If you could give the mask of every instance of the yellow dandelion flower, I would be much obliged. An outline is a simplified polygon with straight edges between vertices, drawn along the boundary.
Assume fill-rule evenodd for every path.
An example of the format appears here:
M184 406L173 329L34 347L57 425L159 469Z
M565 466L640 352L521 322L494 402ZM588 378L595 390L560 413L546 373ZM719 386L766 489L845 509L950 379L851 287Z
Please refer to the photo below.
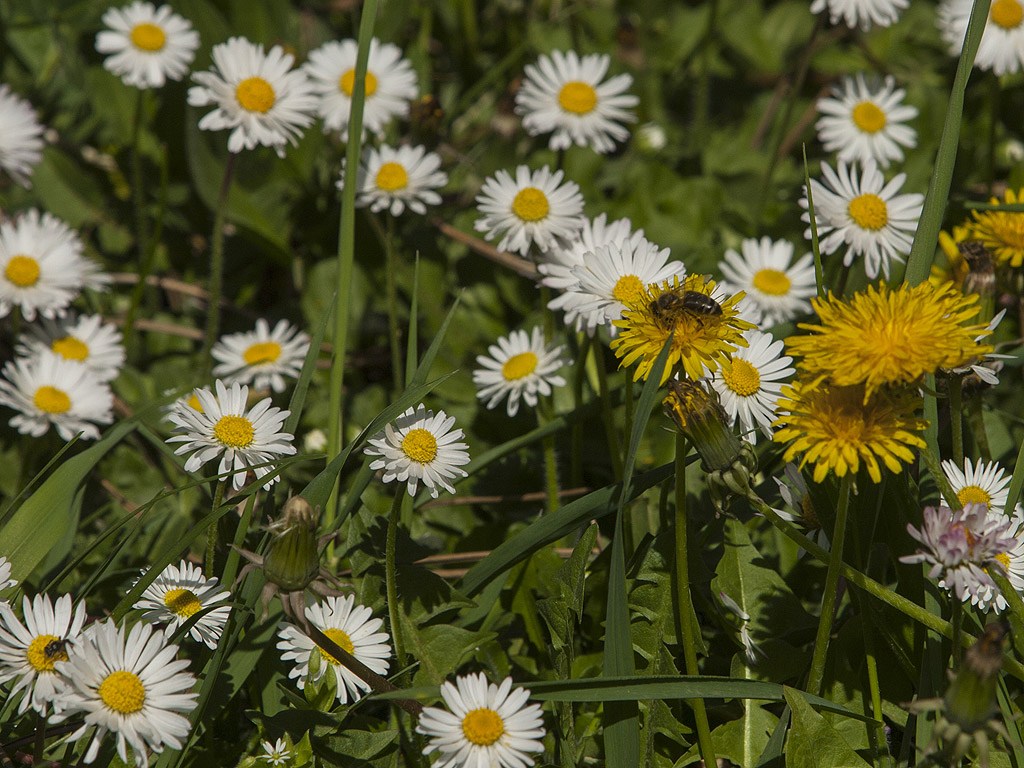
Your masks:
M741 292L721 300L715 293L716 282L700 275L689 275L681 284L678 277L642 289L626 300L622 319L613 323L621 332L610 344L623 368L637 363L634 380L646 379L661 351L671 336L672 343L661 383L665 383L680 365L690 379L700 379L706 371L715 372L722 361L738 348L747 346L743 332L756 326L739 317L738 303L745 295Z
M811 301L820 319L820 324L799 324L811 334L787 339L788 351L803 358L797 365L811 376L825 376L836 386L865 385L865 397L869 397L881 385L911 383L926 373L958 367L993 350L992 345L979 343L976 339L992 333L984 323L967 323L979 313L978 296L965 296L949 282L941 285L925 282L913 287L904 285L892 290L887 285L871 286L847 300L831 296Z
M996 210L972 211L973 219L968 225L970 236L980 241L993 255L998 264L1007 264L1012 267L1020 267L1024 261L1024 212L1009 212ZM994 197L988 201L994 205L1004 203L1012 205L1024 203L1024 188L1015 192L1011 189L1007 190L1002 201Z
M946 265L932 264L929 280L936 285L947 282L951 282L959 287L963 285L964 280L970 271L970 267L959 248L959 244L970 239L970 233L968 227L969 221L962 225L954 226L951 233L942 230L939 235L939 246L946 259Z
M801 453L800 468L809 463L814 465L813 481L820 483L831 470L839 477L858 472L862 462L873 482L881 482L880 460L892 473L899 473L903 465L915 459L913 448L925 448L925 442L919 435L928 423L915 415L920 399L910 388L880 392L866 398L863 386L832 386L820 379L809 384L798 382L783 387L778 406L783 414L773 423L778 429L773 438L776 442L787 443L783 459L790 463Z

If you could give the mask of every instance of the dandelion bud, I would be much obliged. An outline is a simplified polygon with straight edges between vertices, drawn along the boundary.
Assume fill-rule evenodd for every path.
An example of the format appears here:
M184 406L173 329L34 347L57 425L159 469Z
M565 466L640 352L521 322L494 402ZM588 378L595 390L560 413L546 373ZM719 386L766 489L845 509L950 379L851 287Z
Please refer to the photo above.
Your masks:
M295 495L286 502L281 519L272 524L271 529L276 535L269 545L264 561L264 569L266 578L286 591L301 591L317 577L320 566L320 560L315 532L317 523L315 511L304 498Z
M1002 656L1003 644L1007 634L1007 625L1001 621L994 621L986 626L984 633L966 652L962 666L945 694L945 717L967 732L976 731L985 725L997 712L996 692L999 672L1002 667Z

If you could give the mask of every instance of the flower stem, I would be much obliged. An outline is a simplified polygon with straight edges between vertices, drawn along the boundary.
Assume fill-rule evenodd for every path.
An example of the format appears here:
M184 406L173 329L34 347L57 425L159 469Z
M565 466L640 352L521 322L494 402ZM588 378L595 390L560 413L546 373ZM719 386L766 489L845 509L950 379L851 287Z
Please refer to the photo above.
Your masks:
M229 153L219 192L212 235L209 291L207 313L206 335L202 353L203 369L208 372L212 366L211 350L216 341L219 329L220 306L223 289L224 247L224 228L226 209L237 153Z
M951 440L953 460L958 467L963 465L964 458L963 445L963 418L962 395L962 378L955 373L948 377L949 409L951 432Z
M215 520L208 528L208 539L205 565L207 578L212 578L215 574L215 555L218 543L219 529L219 520ZM216 511L221 505L224 497L226 480L218 480L216 483L213 500L212 511Z
M386 589L389 619L396 661L399 669L404 668L406 663L405 658L404 645L400 622L397 583L397 526L403 498L404 486L396 491L389 515L386 538L385 567Z
M389 214L387 218L386 234L384 240L384 247L386 255L386 289L388 308L388 315L392 373L394 393L396 397L402 390L404 379L402 368L402 353L400 337L397 279L398 260L395 245L395 228L394 217Z
M954 671L959 668L962 657L962 651L961 640L963 621L963 607L960 600L955 597L951 600L951 613L950 622L952 626L952 662L951 667Z
M623 459L620 452L621 448L616 432L613 416L613 411L610 392L608 386L607 373L605 369L602 348L598 345L592 345L593 358L597 375L602 419L605 429L609 455L615 480L621 482L623 475Z
M548 434L542 440L545 471L547 512L552 513L559 508L559 487L557 463L555 448L555 434ZM538 427L542 427L551 421L552 407L552 397L541 397L538 402L537 413Z

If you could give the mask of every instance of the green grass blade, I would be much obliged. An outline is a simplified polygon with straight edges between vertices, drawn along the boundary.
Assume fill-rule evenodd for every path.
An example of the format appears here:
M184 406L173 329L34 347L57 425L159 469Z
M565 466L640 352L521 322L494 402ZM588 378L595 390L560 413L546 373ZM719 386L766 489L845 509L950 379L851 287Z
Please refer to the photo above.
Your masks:
M805 187L808 204L809 222L811 233L811 245L814 262L815 277L818 297L822 298L826 292L824 284L824 280L815 212L806 153L806 143L802 147Z
M414 374L418 366L418 297L420 270L420 258L418 250L414 261L413 284L409 320L409 324L407 332L407 346L405 372L406 378L405 387L412 386Z
M461 296L457 296L435 337L425 353L410 381L410 386L421 384L425 382L435 359L447 334L450 325L461 300Z
M333 310L337 305L337 293L335 293L321 320L319 325L314 333L298 379L295 385L288 407L290 414L283 427L283 431L294 435L298 425L310 382L316 370L316 364L329 320Z

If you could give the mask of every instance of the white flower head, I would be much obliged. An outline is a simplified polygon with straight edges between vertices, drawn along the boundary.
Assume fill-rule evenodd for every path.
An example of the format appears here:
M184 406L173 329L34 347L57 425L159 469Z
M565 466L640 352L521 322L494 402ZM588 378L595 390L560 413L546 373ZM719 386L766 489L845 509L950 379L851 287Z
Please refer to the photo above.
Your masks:
M974 461L965 457L962 470L952 460L944 460L941 464L943 472L962 507L972 503L987 505L992 512L1003 513L1007 502L1009 485L1011 478L997 462Z
M787 322L811 310L810 298L817 294L812 253L807 253L793 264L794 248L791 242L783 240L772 241L768 236L760 239L749 238L742 241L740 254L731 249L726 251L724 259L718 266L731 291L736 292L742 290L754 310L756 323L772 326Z
M629 74L618 75L603 82L611 61L608 54L592 54L581 57L573 51L554 51L549 56L541 55L536 64L526 66L523 84L516 96L516 112L523 116L523 126L530 135L551 134L548 147L553 150L567 149L574 144L592 149L601 154L613 151L616 141L624 141L630 134L623 124L636 121L636 117L632 110L638 103L638 98L625 92L633 82Z
M43 127L39 121L35 111L29 102L12 92L8 85L2 84L0 88L0 168L17 183L26 187L30 186L29 178L41 159L43 144Z
M18 580L11 577L12 569L12 563L5 557L0 555L0 592L10 587L18 585Z
M77 641L86 618L86 608L83 601L74 606L70 595L63 595L53 603L47 595L36 595L34 599L25 596L23 600L23 623L17 618L9 604L0 600L0 683L12 680L16 681L9 694L25 691L17 711L22 714L30 707L45 717L49 708L59 711L64 705L65 681L57 667L58 663L67 661L69 648Z
M711 381L732 424L738 423L745 439L752 443L756 442L758 428L767 437L771 437L773 431L771 425L776 416L776 405L782 386L794 373L791 357L783 355L784 340L774 340L770 334L755 330L749 330L743 333L748 345L733 352L730 359L724 360L715 372Z
M129 633L109 619L90 625L68 652L69 660L60 667L67 684L63 697L65 708L56 719L61 720L83 714L85 723L67 738L75 742L94 731L84 757L85 764L93 762L107 733L115 733L117 754L124 763L128 761L127 746L131 747L136 765L143 768L148 765L148 750L161 753L165 746L180 750L190 730L189 720L184 715L195 709L197 694L190 691L195 685L195 677L187 671L189 661L175 659L179 646L168 643L164 633L143 622L133 626Z
M523 768L534 764L533 754L543 752L544 729L541 708L536 704L527 704L531 692L523 688L512 689L512 677L505 678L499 685L489 684L485 675L480 673L476 675L457 676L454 684L446 681L441 685L441 694L448 709L428 707L423 710L416 730L430 739L424 753L439 752L440 756L434 768Z
M123 8L110 8L103 14L103 23L108 27L96 36L96 51L107 55L103 66L127 85L142 89L162 87L167 80L181 80L187 73L199 44L199 36L188 20L174 13L168 5L156 7L151 3L138 0Z
M448 181L448 175L440 170L441 157L421 146L402 146L395 148L384 145L379 148L368 147L358 171L356 206L369 208L374 212L387 211L397 217L407 208L421 215L425 214L428 206L436 206L443 200L436 190L446 185ZM345 164L344 161L337 187L342 190L344 184Z
M266 463L296 453L292 434L279 431L290 412L272 406L270 397L265 398L251 408L247 408L248 388L235 382L228 387L218 378L213 392L206 388L194 392L203 410L198 411L186 403L178 402L167 417L181 433L167 439L167 443L183 443L174 450L178 455L193 452L185 464L185 471L192 472L221 455L218 474L231 473L232 486L236 491L242 487L250 469L260 480L275 469ZM263 485L267 489L280 478L276 476Z
M489 347L489 356L479 355L476 362L483 367L474 371L473 380L478 389L477 398L486 402L488 409L492 409L507 398L507 414L514 417L518 411L520 399L532 408L537 405L538 395L549 396L553 387L564 386L565 379L555 373L568 362L562 356L563 346L549 347L545 344L543 332L536 326L529 335L525 330L512 331L508 336L499 338L496 344Z
M261 744L264 754L260 756L258 764L263 764L276 767L287 765L292 756L286 740L279 737L273 745L270 741L262 741Z
M989 12L974 63L975 67L982 70L991 70L998 76L1016 73L1024 69L1024 2L1020 0L993 0ZM942 0L938 9L938 23L941 34L952 55L960 56L973 6L972 0Z
M585 219L582 227L571 241L563 248L554 248L544 253L543 258L538 264L538 271L542 274L541 284L559 291L567 291L577 286L579 281L572 273L573 267L584 266L586 256L602 245L620 245L627 240L638 243L644 235L643 229L633 230L630 220L625 218L608 223L606 214L602 213L593 219ZM556 297L548 306L553 309L563 309L564 297Z
M286 143L296 144L304 129L312 123L316 100L312 87L303 70L291 68L295 58L276 45L265 53L262 45L256 45L241 37L234 37L212 48L213 68L207 72L193 73L192 79L199 84L188 90L188 103L194 107L215 106L198 122L201 130L231 130L228 142L228 151L235 153L262 145L274 148L278 155L283 157Z
M415 74L409 61L403 57L401 49L390 43L382 43L374 37L370 45L365 86L363 121L363 133L371 132L381 138L393 118L408 116L410 102L417 98L419 92ZM356 41L351 39L342 41L330 41L311 52L304 67L310 78L319 100L317 112L323 118L325 131L340 132L342 140L347 140L358 48Z
M33 357L44 351L50 351L64 359L81 363L101 382L109 382L117 377L124 363L126 354L122 342L122 334L114 325L104 322L100 315L84 315L77 318L66 317L59 321L44 319L42 326L31 329L32 335L24 337L16 349L16 354L21 357Z
M501 170L486 180L476 200L482 217L475 222L475 230L485 233L485 239L492 240L500 234L502 238L497 246L499 250L508 250L524 255L528 254L533 244L543 253L556 248L565 248L584 225L583 198L576 183L569 181L563 182L563 173L559 171L551 172L547 166L532 172L525 166L517 166L514 179L507 171Z
M354 595L341 597L327 597L324 602L307 606L305 612L306 618L339 646L379 675L386 674L392 652L387 633L379 631L384 623L381 618L373 618L371 608L355 604ZM290 624L280 630L277 648L283 652L282 659L296 663L288 677L295 680L300 690L304 688L309 672L310 655L314 652L319 654L321 661L317 680L329 669L333 669L337 684L337 700L342 704L354 701L370 690L370 686L298 629Z
M83 288L103 289L109 278L100 272L97 266L83 256L83 246L77 234L63 222L48 213L41 214L36 210L30 210L15 220L0 224L0 317L6 316L17 306L26 320L33 321L37 314L50 318L62 316Z
M838 158L847 162L875 160L881 168L887 168L891 161L902 161L904 157L903 148L913 149L917 142L917 131L905 124L919 113L915 107L903 104L905 90L896 88L894 77L889 76L882 82L869 86L863 74L845 78L829 97L818 99L817 110L821 116L816 124L819 139L827 152L838 152Z
M275 392L283 392L286 386L285 378L295 378L299 376L310 345L310 336L284 320L278 321L272 331L265 319L257 319L255 330L227 335L218 340L211 352L217 363L213 370L214 376L221 377L228 383L251 384L257 390L271 389Z
M902 262L910 249L923 205L923 194L898 194L906 178L905 174L899 174L887 183L874 160L865 162L862 174L858 175L856 167L839 160L837 173L826 163L822 163L824 182L810 181L821 251L825 254L835 253L843 243L847 246L843 264L850 266L856 257L863 257L867 276L871 279L877 278L880 272L888 280L891 261ZM807 193L799 202L805 210L801 220L809 223ZM805 232L805 238L811 239L811 232L809 227Z
M990 527L1006 527L1006 534L1014 543L1004 552L995 556L996 561L985 570L997 567L1002 569L1013 587L1019 593L1024 593L1024 509L1018 504L1011 515L999 510L989 509L986 524ZM990 608L996 613L1001 613L1009 605L1000 590L984 584L976 592L971 594L971 602L986 614Z
M108 384L101 381L82 363L65 359L45 348L32 357L18 358L5 364L0 381L0 403L19 412L8 422L21 433L40 437L52 426L63 440L68 441L81 431L83 439L97 439L99 435L98 425L110 424L113 420L112 408L113 397Z
M231 594L220 589L218 578L205 578L200 568L182 559L180 566L168 565L144 591L133 607L144 612L141 618L151 623L181 626L197 613L229 599ZM202 642L210 648L216 648L230 613L230 606L224 605L215 608L201 617L188 632L196 642Z
M909 0L813 0L810 10L814 13L819 13L828 9L830 21L834 26L842 21L850 28L859 27L866 32L871 26L888 27L895 23L901 14L909 5Z
M363 450L366 455L379 457L370 464L370 470L385 470L381 481L388 483L395 481L407 484L408 493L414 496L421 480L430 491L433 498L437 498L441 489L454 493L451 480L468 475L461 467L469 462L468 445L460 441L464 436L463 429L452 429L456 420L440 411L436 414L421 404L414 409L410 408L393 422L386 425L384 430L368 440L368 446Z

